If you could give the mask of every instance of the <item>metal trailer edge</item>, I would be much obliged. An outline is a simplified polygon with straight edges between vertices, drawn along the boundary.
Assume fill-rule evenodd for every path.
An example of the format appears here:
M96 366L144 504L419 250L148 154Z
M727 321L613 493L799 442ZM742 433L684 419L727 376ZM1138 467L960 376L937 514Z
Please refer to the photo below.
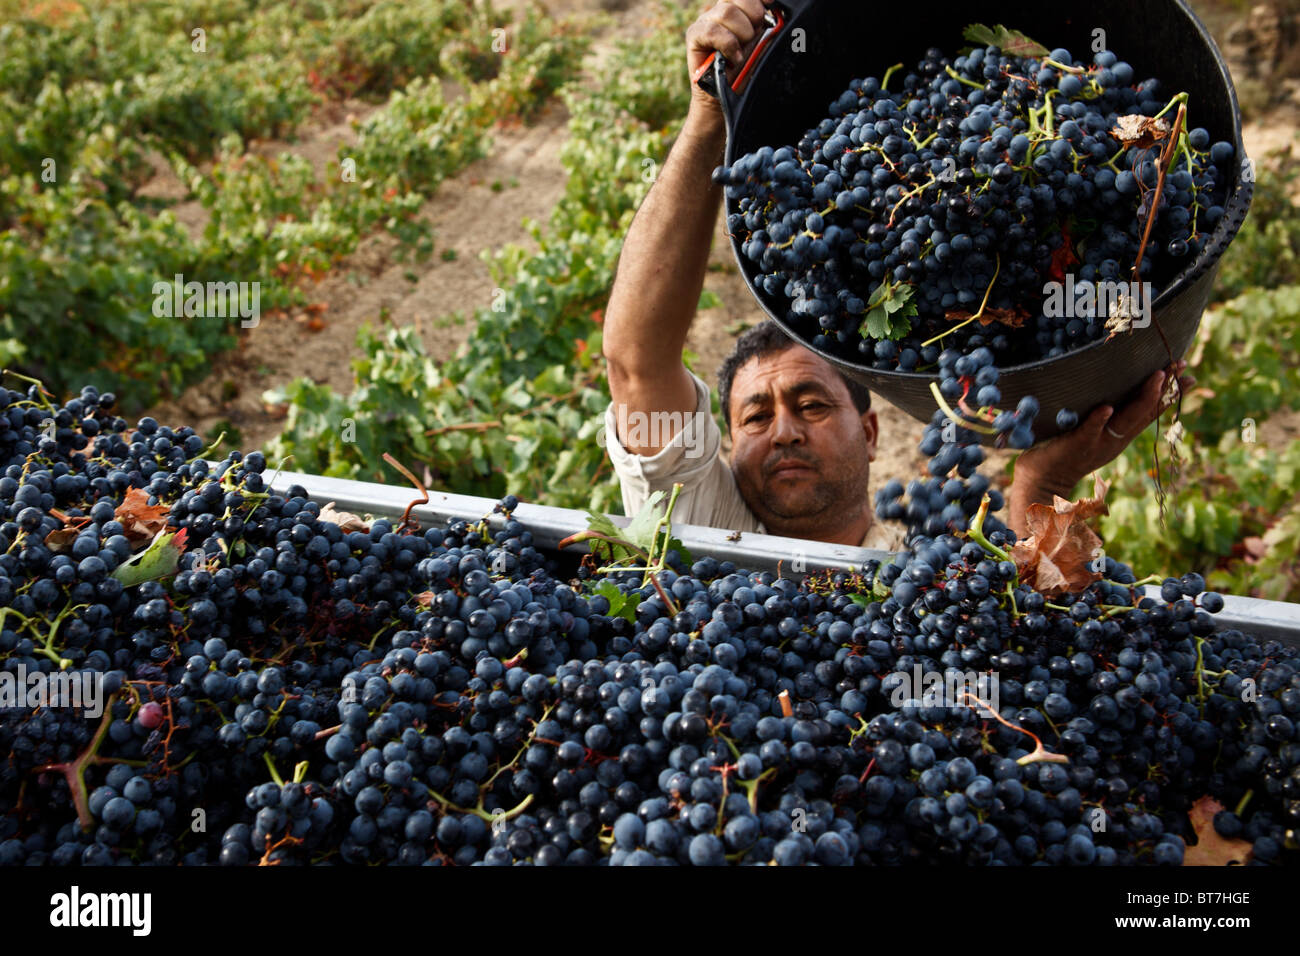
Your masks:
M673 533L696 558L708 555L748 570L766 570L794 576L830 569L853 569L871 560L891 560L895 553L694 525L673 524ZM392 519L400 518L416 495L413 488L279 470L269 475L268 487L283 495L292 484L305 488L309 499L323 505L332 502L337 510ZM1221 627L1236 628L1263 641L1274 640L1300 648L1300 605L1231 595L1224 595L1224 609L1214 617ZM429 502L412 506L411 513L425 527L456 519L476 521L488 516L489 526L499 530L506 520L494 511L496 499L429 491ZM587 527L588 519L585 511L521 503L513 515L532 532L536 547L555 551L561 540ZM1159 588L1148 586L1145 593L1159 599ZM611 516L616 525L626 525L627 517Z

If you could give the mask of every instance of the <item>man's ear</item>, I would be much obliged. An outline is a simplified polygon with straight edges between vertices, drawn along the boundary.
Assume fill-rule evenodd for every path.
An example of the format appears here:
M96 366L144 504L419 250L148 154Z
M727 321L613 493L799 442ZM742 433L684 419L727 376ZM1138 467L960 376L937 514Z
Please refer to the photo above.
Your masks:
M869 409L861 415L861 420L867 445L869 461L875 461L878 444L879 432L879 424L877 415L874 409Z

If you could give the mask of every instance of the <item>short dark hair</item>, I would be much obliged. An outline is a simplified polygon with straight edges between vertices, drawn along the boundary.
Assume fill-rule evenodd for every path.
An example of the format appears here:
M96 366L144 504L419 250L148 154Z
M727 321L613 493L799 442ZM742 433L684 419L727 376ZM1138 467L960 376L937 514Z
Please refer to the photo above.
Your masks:
M752 359L782 352L788 349L802 346L790 337L770 318L744 332L737 340L734 348L719 368L718 377L719 398L724 418L729 430L731 426L729 403L731 390L736 372ZM871 409L871 398L869 389L848 377L838 369L834 369L847 388L851 399L860 415Z

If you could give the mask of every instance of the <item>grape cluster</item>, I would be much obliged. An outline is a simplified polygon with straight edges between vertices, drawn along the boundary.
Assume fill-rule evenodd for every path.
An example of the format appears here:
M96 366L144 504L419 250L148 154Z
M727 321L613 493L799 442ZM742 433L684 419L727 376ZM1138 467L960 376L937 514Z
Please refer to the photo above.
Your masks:
M270 492L261 455L232 453L210 465L192 431L114 417L112 397L89 391L56 409L35 389L0 394L0 669L48 675L63 671L102 678L104 716L68 706L0 709L0 865L305 865L857 865L947 861L986 864L1178 864L1193 837L1187 810L1206 793L1227 807L1214 821L1220 833L1250 841L1256 862L1284 862L1295 848L1300 817L1300 663L1292 650L1214 626L1223 601L1196 575L1165 581L1158 599L1142 596L1132 571L1108 557L1096 584L1051 600L1026 585L1002 549L1012 540L978 514L969 534L950 534L948 516L892 562L799 581L670 553L665 571L580 572L537 549L507 496L490 522L451 521L441 527L325 520L300 487ZM126 503L132 489L147 489L182 551L174 567L126 587L113 574L147 546ZM997 701L935 701L913 679L975 672L999 675ZM972 503L986 488L966 458L952 463L968 486L938 487L943 500Z
M1064 48L1042 58L1023 58L987 46L951 60L936 48L889 90L890 76L854 80L822 121L793 146L763 147L714 172L737 208L727 222L743 253L760 271L755 284L787 308L786 323L814 347L879 370L932 371L944 344L964 352L989 347L1001 366L1056 355L1106 336L1108 316L1041 315L1045 283L1072 274L1084 285L1130 279L1155 191L1162 142L1115 136L1122 117L1173 120L1181 95L1168 103L1156 79L1138 80L1132 67L1107 50L1078 65ZM1153 232L1139 274L1159 285L1196 254L1222 215L1235 147L1197 128L1182 132L1158 204Z
M909 540L921 535L932 537L965 529L981 507L985 495L989 495L988 513L1003 508L1003 495L977 470L986 457L973 429L980 429L1015 448L1028 448L1033 442L1032 425L1039 409L1035 398L1025 397L1014 412L995 412L1002 397L997 387L999 375L990 350L981 346L968 356L949 348L938 356L940 379L937 396L952 406L937 409L923 433L919 448L928 457L929 480L914 479L905 491L902 482L892 478L876 494L876 514L882 520L906 523ZM988 520L989 531L1007 530L997 518Z

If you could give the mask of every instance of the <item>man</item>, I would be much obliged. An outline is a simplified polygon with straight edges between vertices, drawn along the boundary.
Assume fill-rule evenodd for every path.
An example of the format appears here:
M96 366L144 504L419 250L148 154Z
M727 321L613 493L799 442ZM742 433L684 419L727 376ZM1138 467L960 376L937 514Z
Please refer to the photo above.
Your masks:
M682 365L681 355L702 287L723 190L711 182L711 172L724 158L725 128L718 102L694 85L688 115L669 157L628 231L606 314L603 340L612 401L606 416L607 448L622 487L625 510L634 515L652 492L683 483L673 518L686 523L889 550L902 547L902 527L875 522L867 484L879 432L869 393L768 322L744 334L719 372L720 401L733 445L730 466L720 458L721 436L711 415L708 388ZM1005 522L1023 536L1027 506L1070 494L1079 480L1112 460L1155 419L1167 377L1163 371L1151 377L1138 398L1121 410L1100 406L1075 431L1023 453L1017 461ZM686 33L688 77L716 50L733 66L742 63L763 31L764 0L722 0L701 16ZM682 422L678 429L633 427L646 422Z

